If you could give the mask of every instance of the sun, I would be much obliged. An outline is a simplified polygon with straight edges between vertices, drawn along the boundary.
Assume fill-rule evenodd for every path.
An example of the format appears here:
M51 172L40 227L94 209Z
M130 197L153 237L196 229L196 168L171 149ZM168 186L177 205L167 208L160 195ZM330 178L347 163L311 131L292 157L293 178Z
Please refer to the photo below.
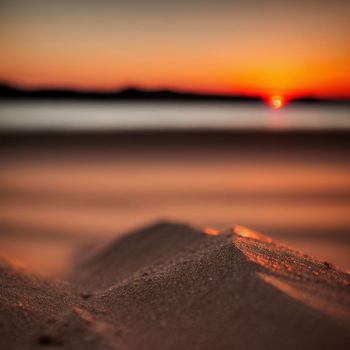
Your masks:
M272 108L276 110L282 108L284 106L285 102L284 98L282 96L278 95L275 95L271 97L269 103Z

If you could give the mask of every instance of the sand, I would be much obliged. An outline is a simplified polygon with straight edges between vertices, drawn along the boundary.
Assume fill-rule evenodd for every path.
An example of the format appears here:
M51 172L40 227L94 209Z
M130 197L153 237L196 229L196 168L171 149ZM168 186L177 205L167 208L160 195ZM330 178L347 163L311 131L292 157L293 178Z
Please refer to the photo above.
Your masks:
M0 349L38 349L42 348L83 349L265 349L348 349L350 345L350 274L327 262L317 260L290 249L266 237L239 226L222 231L207 228L202 230L178 223L161 222L132 232L105 246L85 253L78 260L64 282L36 276L13 263L2 261L0 267Z
M224 228L239 223L270 235L276 239L316 257L329 260L346 269L350 269L350 168L349 164L350 138L348 132L322 131L239 131L215 130L109 131L43 133L1 133L0 164L0 253L23 261L30 270L55 276L66 273L70 266L68 261L82 246L110 241L117 235L161 218L194 223L203 227L209 226Z

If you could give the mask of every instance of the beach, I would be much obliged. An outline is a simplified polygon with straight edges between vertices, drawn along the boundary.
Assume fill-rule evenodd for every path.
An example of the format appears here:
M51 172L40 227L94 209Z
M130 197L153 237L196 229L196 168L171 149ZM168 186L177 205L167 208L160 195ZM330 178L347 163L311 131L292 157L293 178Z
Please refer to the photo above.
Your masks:
M136 0L128 1L71 1L1 0L0 5L1 50L0 71L0 350L266 350L350 350L350 93L348 36L350 3L343 0L310 2L298 0L264 1L189 0L183 1Z
M134 228L161 219L185 221L203 227L209 226L220 229L240 224L267 234L290 246L321 259L329 260L345 269L349 268L349 227L350 191L348 154L349 150L349 139L347 131L217 131L209 130L169 131L153 131L136 130L127 132L45 132L25 132L1 133L2 147L0 151L0 237L2 254L20 260L36 272L54 275L65 273L75 255L87 247L101 244Z
M34 349L47 347L69 349L225 349L229 348L262 349L270 346L291 349L347 349L350 343L349 329L350 323L349 274L324 261L320 261L290 249L272 239L240 226L221 231L210 228L203 230L181 223L159 222L135 230L122 238L110 242L104 247L86 252L77 260L65 282L36 276L21 267L5 261L1 262L0 343L1 349Z
M349 197L348 160L349 140L347 131L299 132L187 130L147 131L118 132L7 132L2 134L0 181L0 240L1 244L0 291L0 349L37 349L41 348L84 349L264 349L268 347L292 349L347 349L350 343L349 256Z

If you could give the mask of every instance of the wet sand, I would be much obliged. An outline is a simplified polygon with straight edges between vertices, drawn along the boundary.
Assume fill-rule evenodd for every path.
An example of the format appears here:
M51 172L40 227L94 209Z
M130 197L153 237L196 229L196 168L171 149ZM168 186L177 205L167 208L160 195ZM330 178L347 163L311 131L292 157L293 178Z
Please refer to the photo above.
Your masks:
M291 131L253 132L189 130L185 131L86 132L16 133L1 134L2 145L0 152L0 254L19 260L35 271L56 276L65 273L75 255L91 245L101 245L135 227L163 218L190 222L201 227L210 226L222 229L238 223L268 234L282 242L321 259L327 259L344 268L350 268L350 224L349 135L346 131L304 132Z
M0 349L38 349L46 347L68 349L223 349L229 348L256 349L274 348L295 349L348 349L350 344L350 321L349 274L327 262L317 260L288 248L248 229L238 226L221 231L211 228L202 230L179 223L159 222L132 232L99 248L88 249L77 258L65 281L39 277L12 262L2 261L0 265Z

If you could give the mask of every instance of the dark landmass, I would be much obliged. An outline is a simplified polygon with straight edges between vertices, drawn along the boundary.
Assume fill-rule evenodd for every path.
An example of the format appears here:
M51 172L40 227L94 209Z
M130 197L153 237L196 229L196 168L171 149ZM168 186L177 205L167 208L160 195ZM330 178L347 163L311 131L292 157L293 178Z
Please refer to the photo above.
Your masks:
M148 101L155 102L226 102L233 103L237 102L262 103L262 99L256 96L232 95L210 94L190 92L186 92L167 90L144 90L136 88L128 88L109 92L103 91L82 91L66 89L23 89L7 85L0 85L0 101L13 100L44 101L56 100L88 101L97 101L106 102L111 101L137 101L144 102ZM350 100L339 99L325 100L312 97L303 97L305 98L294 99L293 102L303 103L344 104L350 104Z
M250 97L204 94L200 94L167 90L145 90L134 88L128 88L111 92L87 91L88 92L62 89L44 89L26 90L3 85L0 85L0 99L4 100L9 99L42 100L74 100L83 101L87 100L92 101L169 101L180 102L193 101L232 102L260 102L260 98Z
M223 231L207 228L203 230L177 223L162 222L140 229L94 251L86 252L73 267L65 282L39 277L9 262L0 260L0 349L39 349L43 348L68 349L233 349L348 349L350 344L350 323L349 274L324 261L319 261L274 242L269 238L239 226Z

